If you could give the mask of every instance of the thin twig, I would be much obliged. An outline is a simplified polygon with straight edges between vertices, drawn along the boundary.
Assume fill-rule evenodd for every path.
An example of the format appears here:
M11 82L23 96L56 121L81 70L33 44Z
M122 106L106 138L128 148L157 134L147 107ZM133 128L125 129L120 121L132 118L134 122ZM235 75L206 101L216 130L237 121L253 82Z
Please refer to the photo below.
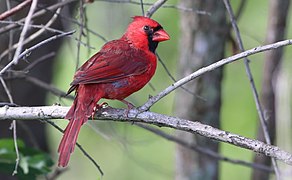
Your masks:
M157 56L159 61L169 77L170 77L173 82L176 82L177 81L174 77L170 72L165 64L158 54L157 52L156 55ZM196 98L200 99L204 101L206 101L206 99L201 96L198 95L188 89L183 86L179 87L184 90L186 92L190 94Z
M32 18L35 18L40 16L44 14L48 11L52 11L59 8L60 7L65 6L69 4L78 1L76 0L66 0L68 1L63 1L59 3L54 4L49 7L45 9L40 10L36 12L32 15ZM2 28L0 28L0 34L4 33L8 31L17 27L18 27L18 24L13 24L6 26ZM23 18L18 21L19 22L23 22L27 19L25 18Z
M60 174L61 175L69 169L65 169L55 168L55 169L52 174L51 174L48 176L47 177L48 180L55 180L59 179Z
M37 86L46 90L47 91L52 93L52 94L57 96L60 97L72 100L74 100L74 96L70 95L67 95L67 93L63 91L60 90L53 85L47 83L36 78L32 76L27 75L26 72L20 71L11 71L10 75L8 77L4 77L5 80L16 79L23 79ZM0 107L6 105L5 103L2 105L0 102Z
M29 27L32 28L40 29L44 29L53 33L64 33L64 31L63 31L49 27L46 27L43 25L30 24ZM20 21L10 21L0 20L0 23L5 24L13 24L11 25L15 24L17 26L25 26L23 25L25 24ZM11 30L10 28L9 30Z
M82 39L84 29L85 25L85 16L84 14L85 8L83 0L81 0L80 3L79 12L80 20L79 25L80 23L79 27L79 31L80 31L78 36L77 51L77 59L75 69L76 72L79 67L80 59L80 43L79 43Z
M0 76L1 76L17 61L25 56L29 55L32 51L42 46L43 45L48 43L59 38L66 36L72 35L75 31L76 30L71 31L61 34L56 35L44 40L33 46L27 49L18 56L15 60L14 62L13 60L8 63L0 72Z
M48 31L53 33L57 33L62 34L67 32L60 30L50 27L47 27L43 25L38 25L33 24L29 25L30 28L43 29L44 29ZM17 24L19 26L23 26L24 24L20 22L16 21L0 21L0 23L7 24ZM83 46L87 47L91 49L95 49L95 47L90 46L89 43L81 42L83 41L78 41L78 39L74 37L70 37L72 38L76 41L83 45ZM8 48L10 49L4 51L4 52L1 53L0 58L0 62L2 58L9 52L10 52L12 48Z
M159 0L157 1L148 9L146 13L146 17L150 17L149 18L163 5L167 0Z
M202 68L183 78L174 83L159 93L155 96L152 96L143 106L139 107L139 111L145 111L149 110L151 106L170 93L183 85L200 76L215 69L232 62L257 53L262 52L273 49L276 49L280 47L287 46L292 44L292 39L281 41L275 43L262 46L259 46L251 49L229 57L218 61L217 62Z
M151 89L151 90L155 92L156 90L155 86L150 82L148 84Z
M9 33L9 40L8 47L10 50L13 44L14 35L13 37L14 33L13 30L10 30ZM6 0L7 11L8 10L12 9L11 8L11 5L9 0ZM8 56L9 59L12 59L12 53L9 53ZM9 22L13 21L12 20L12 18L10 17L8 17ZM1 57L0 60L1 62Z
M20 158L18 147L17 140L17 133L16 124L16 120L13 120L11 124L10 130L11 129L13 130L13 134L14 144L16 154L16 158L15 162L16 161L14 170L12 174L12 176L16 175L18 171L18 169Z
M235 19L238 21L241 16L243 11L246 6L247 0L241 0L236 13L235 15Z
M38 79L34 77L30 76L25 76L25 80L27 80L29 82L33 83L33 84L38 86L59 97L68 98L66 99L74 100L74 96L70 95L67 95L67 93L63 91L60 90L54 86Z
M234 164L236 164L248 167L253 168L264 171L269 172L275 172L270 167L263 165L249 162L237 159L234 159L223 156L216 152L209 149L198 146L194 144L189 143L180 138L176 137L156 128L154 128L148 125L145 125L141 123L136 123L134 124L153 133L168 140L178 144L182 146L190 149L201 154L215 159L219 161L219 160L228 162Z
M18 58L22 50L23 46L23 42L24 42L27 31L28 31L30 22L31 22L32 16L37 5L38 0L32 0L31 6L27 16L25 19L24 25L22 30L20 36L18 43L18 46L15 51L13 59L11 62L14 64L17 64L19 59Z
M177 9L181 11L192 12L202 15L206 15L211 16L211 13L206 11L193 9L191 8L184 7L179 5L163 5L162 8L170 8Z
M268 128L266 122L261 104L259 100L258 92L257 91L254 81L249 64L249 59L245 57L244 60L244 62L246 70L247 75L249 79L253 94L257 110L261 124L261 125L263 129L265 139L267 143L267 144L271 144L271 141L269 135ZM223 0L226 8L228 12L234 31L236 35L237 42L241 52L245 51L244 50L244 48L240 33L239 29L237 25L235 17L231 6L229 0ZM272 157L272 162L275 172L276 176L278 180L280 179L280 174L277 163Z
M10 102L11 103L13 103L13 99L11 94L3 78L0 76L0 80L3 87L7 95Z
M0 20L6 19L6 18L11 16L19 11L31 3L32 0L27 0L25 1L24 1L16 6L10 9L9 9L5 12L1 14L0 15Z
M76 142L77 147L81 150L84 155L91 161L98 170L103 177L104 174L102 170L95 160L90 156L78 142ZM53 122L49 120L45 119L43 119L44 121L52 126L59 131L59 132L64 133L64 130L63 130L57 125Z
M32 70L31 69L40 63L55 56L56 54L55 52L51 52L49 53L44 55L37 59L31 63L26 67L22 70L25 72L26 71Z
M18 148L17 139L16 122L17 121L13 120L12 121L10 129L13 130L13 135L14 145L16 154L16 158L15 162L16 161L13 173L12 172L12 176L16 175L18 171L17 171L18 169L20 157ZM1 76L0 75L0 80L3 87L9 99L10 103L14 104L12 96L5 82Z
M32 34L24 40L22 46L23 44L23 46L27 44L38 37L39 36L43 34L55 21L57 17L57 12L58 14L61 10L61 8L62 7L58 8L56 12L53 16L46 24L47 25L45 25L36 32ZM1 52L0 60L10 52L17 48L18 48L19 44L20 43L17 43L13 45L13 46L2 53Z
M74 23L79 26L83 26L82 25L78 20L71 18L70 18L66 16L61 15L63 14L58 13L57 14L59 17L64 19L65 20L72 21L70 22ZM107 42L107 39L100 34L92 30L85 26L83 28L87 30L89 32L96 36L105 42ZM53 9L51 7L53 6L51 6L47 8L45 7L42 8L44 8L43 10L50 12L52 12ZM61 3L60 5L62 5ZM40 6L42 7L41 5Z
M142 16L145 16L144 7L144 5L143 0L140 0L141 8Z
M196 14L208 15L210 16L211 14L212 13L201 10L197 10L190 8L185 7L177 5L162 5L161 8L168 8L180 10L182 11L193 12L198 13ZM130 0L94 0L96 1L112 3L127 4L137 5L141 6L141 2ZM143 5L146 6L151 6L154 4L152 3L143 2Z
M88 25L88 18L86 9L85 8L84 16L84 20L85 24L84 22L86 28L85 29L86 33L85 34L86 39L86 43L90 48L90 43L91 37L90 39L88 28L89 30ZM87 48L87 56L90 56L91 53L91 49L89 48Z
M39 36L44 33L46 29L50 27L55 21L57 19L58 15L62 9L62 7L60 7L56 10L56 14L55 12L53 16L43 27L44 28L42 28L33 34L31 35L27 38L25 40L24 44L26 44L37 38Z

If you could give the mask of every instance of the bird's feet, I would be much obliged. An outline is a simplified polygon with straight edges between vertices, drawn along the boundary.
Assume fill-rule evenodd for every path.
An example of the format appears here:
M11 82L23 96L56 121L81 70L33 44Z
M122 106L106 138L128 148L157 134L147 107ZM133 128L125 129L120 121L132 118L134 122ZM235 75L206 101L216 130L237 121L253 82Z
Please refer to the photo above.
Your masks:
M102 108L108 107L109 106L107 102L103 102L100 104L96 104L96 105L93 109L93 110L91 115L92 121L97 110L101 109Z

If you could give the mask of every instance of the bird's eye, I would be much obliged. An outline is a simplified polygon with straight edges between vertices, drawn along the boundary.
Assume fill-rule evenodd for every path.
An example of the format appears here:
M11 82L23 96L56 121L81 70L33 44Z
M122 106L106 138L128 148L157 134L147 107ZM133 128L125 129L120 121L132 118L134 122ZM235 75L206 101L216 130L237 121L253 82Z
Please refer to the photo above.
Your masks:
M151 28L147 25L142 28L146 31L149 31L150 29Z

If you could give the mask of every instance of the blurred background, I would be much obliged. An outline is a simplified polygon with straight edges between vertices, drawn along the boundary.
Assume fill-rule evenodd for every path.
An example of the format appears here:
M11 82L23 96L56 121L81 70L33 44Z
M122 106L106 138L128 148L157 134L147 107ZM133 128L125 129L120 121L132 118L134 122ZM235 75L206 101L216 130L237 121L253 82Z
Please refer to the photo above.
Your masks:
M82 129L77 140L101 167L105 175L101 177L95 166L76 148L67 169L51 179L83 179L134 180L153 179L157 180L176 179L220 179L224 180L243 179L275 179L274 175L253 168L215 159L181 146L133 124L103 121L90 121ZM77 1L64 5L51 27L62 31L77 30L72 36L63 38L48 44L33 52L4 76L15 103L22 106L49 105L57 103L63 106L71 106L72 100L62 97L62 93L67 91L77 68L98 51L106 41L120 38L134 15L142 15L140 1L97 0L92 3ZM155 95L173 83L169 73L177 80L201 68L224 58L240 52L223 1L211 0L204 1L180 0L169 0L153 14L152 18L159 22L170 35L172 40L158 44L157 53L167 68L167 72L160 61L152 83L126 99L140 107L151 95ZM257 110L243 60L240 60L204 75L185 85L185 89L178 89L161 100L152 107L151 111L201 122L237 134L250 138L265 141L262 136ZM281 49L251 56L249 65L261 100L273 144L291 152L291 70L291 54L289 46ZM230 2L237 17L238 25L245 50L291 37L289 1L266 0L243 0ZM49 167L48 180L56 172L57 150L62 134L53 127L43 123L34 121L24 125L19 122L18 136L29 147L33 147L49 153L53 163ZM215 142L208 139L162 127L158 129L169 134L183 139L187 142L219 153L225 157L263 164L270 169L271 164L269 158L229 144ZM13 51L3 54L17 40L22 26L5 30L10 24L0 20L0 41L5 42L0 45L1 54L0 65L1 69L12 58ZM48 10L52 5L68 1L51 1L38 1L37 11L47 9L46 13L33 20L33 24L44 24L52 18L57 8ZM292 168L279 161L279 166L283 179L290 179L292 175ZM10 122L1 123L0 138L11 138ZM38 37L25 45L25 49L56 33L46 31ZM16 21L26 16L29 6L21 11L4 21ZM7 4L13 7L22 1L1 1L0 14L8 9ZM15 71L21 71L35 61L40 62L29 70L26 77L15 75ZM120 102L105 100L112 107L127 108ZM0 179L14 179L4 167ZM6 92L2 88L0 94L1 102L8 102ZM66 120L53 120L64 129L67 124ZM156 1L143 1L145 11ZM31 28L29 34L35 33L39 29ZM44 56L50 56L44 60L38 60ZM44 82L43 87L37 80ZM23 172L23 165L18 169ZM37 176L39 180L45 176ZM53 91L52 87L59 90ZM28 135L28 130L33 135ZM81 30L81 26L87 27Z

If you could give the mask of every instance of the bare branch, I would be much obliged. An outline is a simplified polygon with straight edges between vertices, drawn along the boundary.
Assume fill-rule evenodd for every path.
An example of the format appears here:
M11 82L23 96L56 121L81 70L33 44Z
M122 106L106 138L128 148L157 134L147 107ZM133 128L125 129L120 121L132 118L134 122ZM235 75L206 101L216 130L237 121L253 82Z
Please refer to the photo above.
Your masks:
M13 99L11 94L3 78L0 76L0 81L7 95L10 102L11 103L13 103Z
M42 62L55 56L57 54L54 52L49 52L51 53L42 56L31 63L26 67L22 70L24 71L28 71L30 70L37 65Z
M259 46L245 51L230 57L220 60L219 61L208 66L204 67L185 77L174 83L170 86L165 89L155 96L151 97L143 106L139 107L139 111L145 111L149 110L151 106L170 93L183 85L200 76L215 69L232 62L257 53L267 51L272 49L276 49L280 47L287 46L292 44L292 39L288 40L280 41L279 42L262 46Z
M56 12L53 16L41 29L36 32L32 34L24 40L22 44L23 46L27 44L38 37L38 36L42 35L45 31L46 30L54 23L57 17L57 12L58 14L61 10L61 6L60 8L58 8ZM12 45L12 47L10 47L0 55L0 60L10 52L17 48L18 48L19 44L20 43L15 43L17 44ZM29 27L31 26L29 25L28 25Z
M16 161L13 173L12 172L12 176L16 175L18 171L18 169L20 158L18 147L17 138L16 122L14 119L11 124L10 130L11 129L13 131L13 135L14 145L16 154L16 158L15 162Z
M64 33L64 31L63 31L49 27L46 27L43 25L30 24L29 27L32 28L40 29L44 29L51 32L56 33ZM20 21L10 21L0 20L0 23L5 24L13 24L17 26L25 26L23 25L25 24ZM10 30L12 30L11 28Z
M12 15L16 13L31 3L32 0L27 0L25 1L24 1L11 9L10 9L5 12L1 14L0 15L0 20L6 19L6 18L11 16Z
M10 128L12 131L13 129L13 135L14 145L16 154L16 158L15 162L16 161L13 173L12 172L12 176L16 175L17 173L18 168L19 164L20 157L18 148L17 139L16 122L17 121L13 120L12 121ZM3 87L9 99L10 103L14 104L13 103L13 99L11 94L5 82L1 76L0 75L0 80Z
M161 8L170 8L180 10L182 11L193 12L204 15L209 15L210 17L211 13L201 10L198 10L177 5L169 5L165 4L167 5L162 5ZM140 2L131 0L96 0L94 1L105 2L111 3L128 4L137 5L141 6L141 0ZM154 4L152 3L143 2L143 5L146 6L151 6Z
M257 153L263 154L277 159L286 163L292 166L292 154L285 151L276 146L266 144L260 141L248 138L235 134L217 129L207 125L196 122L151 112L144 112L140 113L134 109L130 110L128 116L125 115L127 110L125 109L117 109L109 107L100 110L96 112L95 120L107 120L125 122L141 122L149 124L153 124L162 127L168 127L199 135L215 140L231 144L242 148L251 150ZM6 106L0 108L0 120L8 120L12 119L19 120L35 120L56 119L60 119L64 118L70 107L51 106L35 107L10 107Z
M76 0L65 0L67 1L63 1L59 3L57 3L45 9L40 10L36 12L32 15L32 18L35 18L44 14L49 10L50 11L57 9L60 7L65 6L69 4L78 1ZM19 25L15 24L11 24L11 25L6 26L2 28L0 28L0 34L1 34L17 27ZM24 18L18 21L19 22L24 22L26 18Z
M157 1L148 9L146 13L146 17L150 17L149 18L163 5L167 0L159 0Z
M49 92L50 92L59 97L65 97L69 99L74 100L74 96L70 95L67 95L67 93L60 90L54 86L50 84L48 84L34 77L30 76L25 76L27 77L24 77L26 81L33 83L33 84L42 88L48 91Z
M57 39L62 37L71 35L76 31L74 30L72 31L61 34L53 36L45 40L44 40L37 44L27 49L18 56L15 60L14 62L14 60L9 62L0 72L0 76L2 76L15 62L32 52L34 50L49 42Z
M156 55L159 61L167 74L173 82L176 82L177 81L174 77L170 72L165 64L158 54L157 52ZM206 101L206 99L196 94L183 86L179 87L184 90L186 92L197 98L202 99L200 100Z
M84 34L84 27L86 27L85 9L84 2L81 0L80 3L79 12L80 20L79 31L80 31L78 36L77 51L77 59L75 69L76 72L79 67L80 57L80 43L82 39L82 37Z
M141 7L142 15L143 16L145 16L144 7L144 5L143 0L140 0Z
M28 26L31 28L42 29L44 29L48 31L53 33L57 33L61 34L66 33L66 32L56 29L42 25L41 25L32 24ZM24 24L20 22L16 21L0 21L0 23L7 24L17 24L19 26L24 26ZM74 37L70 37L72 38L82 45L91 49L95 49L95 47L91 46L87 43L80 41L78 41L78 39ZM10 51L11 51L12 47L7 50L1 53L0 58L0 62L2 58Z
M246 6L247 2L247 0L241 0L236 13L235 14L235 19L238 21L242 14L243 10Z
M68 98L66 99L74 100L74 96L70 95L67 95L67 93L55 87L54 85L50 84L47 83L39 79L32 76L27 75L26 72L20 71L10 71L11 73L8 77L4 77L5 80L16 79L23 79L33 84L46 90L59 97ZM2 105L0 102L0 106L8 105L9 106L13 106L14 104L9 103L11 104L2 103Z
M211 16L211 13L206 11L193 9L191 8L184 7L179 5L163 5L162 8L172 8L177 9L181 11L192 12L194 12L198 14Z
M27 31L28 31L30 22L31 22L32 16L37 5L38 0L32 0L32 3L30 9L26 18L25 21L24 25L19 38L18 45L18 46L15 51L13 59L11 62L14 64L17 64L19 59L18 58L18 57L20 54L22 50L23 46L23 45Z

